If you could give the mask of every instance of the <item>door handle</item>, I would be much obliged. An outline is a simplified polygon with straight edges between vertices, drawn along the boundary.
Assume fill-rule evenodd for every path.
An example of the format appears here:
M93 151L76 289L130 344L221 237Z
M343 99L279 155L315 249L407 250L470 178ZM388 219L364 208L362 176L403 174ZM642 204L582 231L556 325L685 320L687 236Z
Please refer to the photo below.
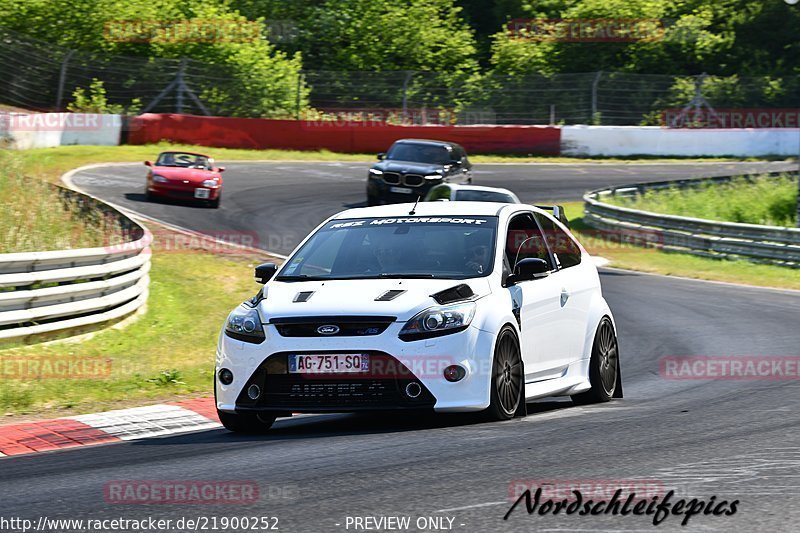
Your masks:
M561 307L565 306L570 296L569 292L566 288L562 288L560 296L560 303Z

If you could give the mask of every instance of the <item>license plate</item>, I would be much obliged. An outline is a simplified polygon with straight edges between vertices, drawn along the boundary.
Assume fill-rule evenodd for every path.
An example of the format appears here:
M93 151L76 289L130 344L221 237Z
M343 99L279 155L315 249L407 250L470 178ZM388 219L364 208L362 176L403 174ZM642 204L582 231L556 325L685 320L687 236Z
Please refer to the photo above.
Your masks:
M407 194L411 194L412 193L412 189L411 188L397 187L390 187L390 192Z
M369 371L369 354L290 354L288 358L288 373L315 374L340 373L365 373Z
M194 194L195 198L204 199L208 199L210 194L210 190L208 189L195 189L195 190Z

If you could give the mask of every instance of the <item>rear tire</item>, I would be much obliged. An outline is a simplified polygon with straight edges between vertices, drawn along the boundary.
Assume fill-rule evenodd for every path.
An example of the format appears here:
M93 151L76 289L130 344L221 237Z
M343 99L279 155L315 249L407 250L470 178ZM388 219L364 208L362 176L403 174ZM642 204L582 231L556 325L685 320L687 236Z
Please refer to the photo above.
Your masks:
M497 339L493 361L491 385L491 399L489 407L483 413L484 417L491 421L499 421L512 419L519 408L520 402L524 402L523 387L523 370L520 353L519 343L515 334L510 327L505 327L501 331Z
M574 403L580 405L595 403L608 402L614 397L620 397L621 387L618 347L617 338L611 320L607 317L603 317L595 334L589 366L589 374L591 390L571 396Z
M250 434L261 434L268 431L275 421L276 416L251 413L238 413L234 414L225 412L217 411L219 419L224 427L231 432Z

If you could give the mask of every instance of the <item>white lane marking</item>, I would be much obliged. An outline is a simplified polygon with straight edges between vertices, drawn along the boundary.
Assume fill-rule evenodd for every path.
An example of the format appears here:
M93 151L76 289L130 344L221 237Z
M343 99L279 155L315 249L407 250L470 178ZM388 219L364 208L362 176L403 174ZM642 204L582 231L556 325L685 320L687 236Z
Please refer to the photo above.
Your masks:
M0 453L0 457L5 457L6 455L1 452Z
M508 504L511 502L503 501L498 501L496 502L489 502L471 505L453 508L443 509L434 511L434 513L444 513L448 512L459 511L476 508L480 508L500 505L504 504Z
M179 406L162 404L157 405L105 412L71 417L73 419L117 437L123 440L132 440L192 431L218 428L222 425L192 411Z

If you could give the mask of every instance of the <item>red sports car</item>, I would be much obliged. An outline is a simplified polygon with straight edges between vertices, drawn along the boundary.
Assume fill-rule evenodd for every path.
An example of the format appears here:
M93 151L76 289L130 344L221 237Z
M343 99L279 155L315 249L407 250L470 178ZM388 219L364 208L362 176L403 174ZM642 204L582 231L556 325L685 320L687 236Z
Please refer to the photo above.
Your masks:
M222 173L225 167L216 167L212 158L206 155L197 153L173 151L167 151L160 154L155 162L151 161L144 161L145 165L152 168L148 173L145 194L148 200L158 197L169 198L181 200L197 200L202 201L215 208L219 207L222 191Z

